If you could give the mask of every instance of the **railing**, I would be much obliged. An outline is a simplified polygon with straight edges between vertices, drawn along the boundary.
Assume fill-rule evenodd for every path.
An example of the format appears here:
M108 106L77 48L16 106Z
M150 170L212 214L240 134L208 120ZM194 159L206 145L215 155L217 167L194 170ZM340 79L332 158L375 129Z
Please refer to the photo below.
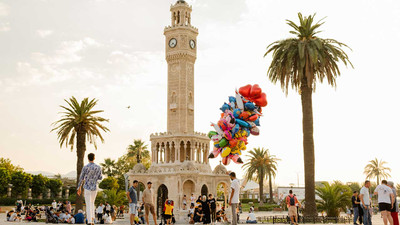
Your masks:
M334 223L339 224L337 223L343 224L347 224L347 223L351 224L353 221L352 217L332 217L319 216L315 217L299 217L299 225L300 223L307 224L313 224L322 223L320 224ZM263 216L261 217L257 217L257 221L258 223L279 224L290 224L290 218L287 216Z

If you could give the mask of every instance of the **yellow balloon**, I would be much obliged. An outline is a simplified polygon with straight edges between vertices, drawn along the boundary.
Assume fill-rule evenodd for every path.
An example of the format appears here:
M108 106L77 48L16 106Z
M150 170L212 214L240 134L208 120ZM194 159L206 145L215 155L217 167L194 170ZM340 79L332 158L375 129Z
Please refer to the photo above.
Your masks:
M223 158L228 156L231 152L231 148L227 147L223 148L223 149L221 153L221 157L223 157Z

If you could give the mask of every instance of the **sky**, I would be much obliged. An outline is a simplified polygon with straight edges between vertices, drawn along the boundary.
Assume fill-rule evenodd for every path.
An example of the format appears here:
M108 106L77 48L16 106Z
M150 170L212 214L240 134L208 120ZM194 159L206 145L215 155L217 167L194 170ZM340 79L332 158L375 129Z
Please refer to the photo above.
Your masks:
M193 6L192 25L199 29L197 44L197 60L195 66L195 131L206 133L211 129L210 121L216 122L219 118L219 108L236 89L247 84L259 84L267 96L269 104L263 111L259 136L250 136L248 148L263 147L280 159L275 184L286 187L291 183L302 186L304 182L302 142L302 113L300 95L292 90L286 96L278 85L271 83L266 75L272 56L263 57L267 46L274 41L292 37L286 19L297 21L297 13L301 11L305 15L316 14L317 20L326 17L319 36L323 38L333 38L350 46L352 50L346 50L355 69L340 64L341 75L338 79L336 89L319 82L313 97L316 181L325 181L362 182L365 178L363 170L368 161L377 158L386 161L391 169L391 181L400 182L399 145L400 109L398 105L400 76L398 67L400 46L400 1L382 0L353 1L235 0L187 0ZM52 123L60 118L61 105L65 105L64 99L74 96L80 100L86 97L99 99L97 109L104 109L103 117L111 120L107 125L111 131L104 135L105 142L99 145L97 150L88 144L87 152L96 152L96 162L101 162L106 158L116 159L126 152L126 147L136 139L143 139L150 146L149 137L151 133L166 131L167 94L167 70L163 31L164 27L171 24L169 8L173 0L140 1L136 0L32 0L26 1L1 0L0 8L0 157L8 158L28 171L45 171L64 174L76 169L76 152L58 145L56 133L50 132ZM237 172L240 178L243 174L240 165L231 163L227 168ZM211 159L210 163L213 168L219 163L219 159Z

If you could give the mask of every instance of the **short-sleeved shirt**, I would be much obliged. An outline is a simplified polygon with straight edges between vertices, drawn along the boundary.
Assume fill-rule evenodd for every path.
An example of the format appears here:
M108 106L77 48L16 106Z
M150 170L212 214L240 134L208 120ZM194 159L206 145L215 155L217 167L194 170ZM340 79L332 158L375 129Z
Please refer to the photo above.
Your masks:
M291 194L290 194L286 197L286 201L287 205L290 205L290 198L293 197L294 199L294 204L295 202L294 206L297 206L295 205L299 203L299 202L296 196L295 196Z
M378 203L386 203L391 204L391 194L393 193L391 188L385 185L381 185L383 184L377 186L374 192L377 192L378 194Z
M193 203L194 205L195 201L195 197L193 196L190 197L191 203Z
M148 203L152 204L153 202L153 195L151 189L146 188L143 193L144 202L147 203Z
M210 205L211 209L216 209L216 202L215 198L211 198L213 199L208 199L207 201Z
M100 166L90 162L85 166L83 168L80 175L79 179L78 188L80 187L83 180L85 181L83 188L87 190L93 191L97 190L97 187L98 181L102 179L102 171Z
M363 195L363 200L365 205L369 206L370 204L369 189L364 186L365 187L362 187L360 191L360 195Z
M255 215L252 211L251 214L250 212L248 216L250 221L253 221L257 220Z
M239 180L238 179L234 179L231 183L231 187L234 191L233 197L232 198L231 203L236 204L234 203L239 203L240 186Z
M137 204L137 193L134 187L132 185L129 189L129 195L132 202L131 203Z
M172 212L173 206L168 204L165 204L165 215L172 215Z
M83 224L84 222L84 218L85 218L83 214L81 213L79 213L74 216L75 220L75 223L78 224Z
M361 204L359 203L357 204L356 202L360 202L360 200L358 196L357 197L353 196L352 197L352 202L353 208L355 208L359 206Z

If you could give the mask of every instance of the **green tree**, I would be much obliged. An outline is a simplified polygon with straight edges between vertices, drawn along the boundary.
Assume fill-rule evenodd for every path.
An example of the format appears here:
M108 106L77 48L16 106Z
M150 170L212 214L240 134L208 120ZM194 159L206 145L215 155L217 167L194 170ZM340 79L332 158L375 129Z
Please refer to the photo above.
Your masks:
M46 186L49 181L49 179L41 174L37 174L39 175L33 175L32 178L32 182L31 186L34 197L38 197L41 193L42 194L46 192Z
M117 189L113 189L109 190L104 190L98 194L96 200L96 204L99 204L100 202L104 203L107 202L111 205L118 205L127 204L126 192L121 190L118 191Z
M369 163L365 166L364 170L364 174L368 177L365 178L370 179L375 178L377 179L377 183L379 186L380 182L381 178L387 179L386 178L390 177L389 171L390 173L391 171L392 170L388 167L385 167L385 164L387 164L387 162L380 160L380 161L376 158L373 160L369 161Z
M316 30L324 23L321 20L314 24L314 16L303 17L301 13L297 13L300 23L298 26L294 21L287 20L287 24L295 30L289 32L297 37L276 41L269 45L264 56L272 52L272 61L268 69L268 76L272 83L279 82L284 92L288 94L289 86L299 92L301 96L303 119L303 145L304 159L305 181L305 196L306 206L304 216L316 216L317 214L315 199L315 158L314 149L313 126L312 94L315 90L317 81L323 82L325 80L332 86L336 86L336 80L340 73L338 64L341 60L347 66L348 64L352 65L346 53L342 48L348 46L333 39L323 39L315 35L321 32Z
M90 100L86 98L79 104L75 97L71 97L69 101L65 100L69 107L59 106L66 111L61 112L63 115L61 119L53 123L54 128L51 130L57 132L58 139L61 147L65 144L67 148L69 145L72 151L75 144L75 136L76 138L77 168L77 187L78 185L79 179L84 163L84 159L86 148L86 143L87 139L97 150L96 138L98 137L103 143L104 141L101 131L107 132L109 129L101 123L109 121L96 115L104 110L92 110L97 104L98 100L94 99ZM76 210L82 209L83 205L83 196L81 195L76 198Z
M11 179L11 174L9 170L8 170L4 167L0 167L0 198L5 195L7 194L7 189L9 183L10 185Z
M361 183L354 182L349 183L348 185L352 192L357 191L359 193L363 185L359 184Z
M247 162L242 166L246 171L245 175L245 179L250 180L254 180L259 183L260 205L264 204L264 199L263 188L265 179L270 179L270 195L272 200L272 177L275 177L276 173L276 169L278 159L273 155L270 155L269 150L262 148L253 148L249 153L249 158Z
M129 145L127 149L128 150L127 157L136 157L136 161L137 163L141 163L142 161L143 165L142 159L146 159L145 160L150 158L150 155L148 150L148 146L140 139L135 139L134 141L134 145Z
M109 177L115 176L117 172L115 169L116 165L114 164L116 164L115 160L111 160L111 158L106 158L105 160L104 158L104 163L100 163L100 166L101 164L103 174L107 175Z
M109 189L107 190L113 189L117 189L117 190L119 189L119 185L117 179L113 177L108 177L104 179L100 182L99 187L102 189Z
M49 179L46 186L46 187L51 190L50 191L52 195L53 196L57 196L57 195L61 190L62 185L63 185L62 181L58 179Z
M10 159L1 157L0 160L0 167L2 167L9 171L11 173L17 171L23 171L23 169L19 166L14 165L12 164Z
M317 200L317 207L319 211L325 211L328 217L335 217L339 216L341 210L345 211L348 206L350 206L351 202L352 193L350 187L344 185L339 182L335 182L331 184L325 182L320 186L316 187L316 194L323 200Z
M19 195L25 195L32 182L32 178L31 174L26 173L21 171L16 171L11 174L11 182L13 186L12 190L14 194Z

